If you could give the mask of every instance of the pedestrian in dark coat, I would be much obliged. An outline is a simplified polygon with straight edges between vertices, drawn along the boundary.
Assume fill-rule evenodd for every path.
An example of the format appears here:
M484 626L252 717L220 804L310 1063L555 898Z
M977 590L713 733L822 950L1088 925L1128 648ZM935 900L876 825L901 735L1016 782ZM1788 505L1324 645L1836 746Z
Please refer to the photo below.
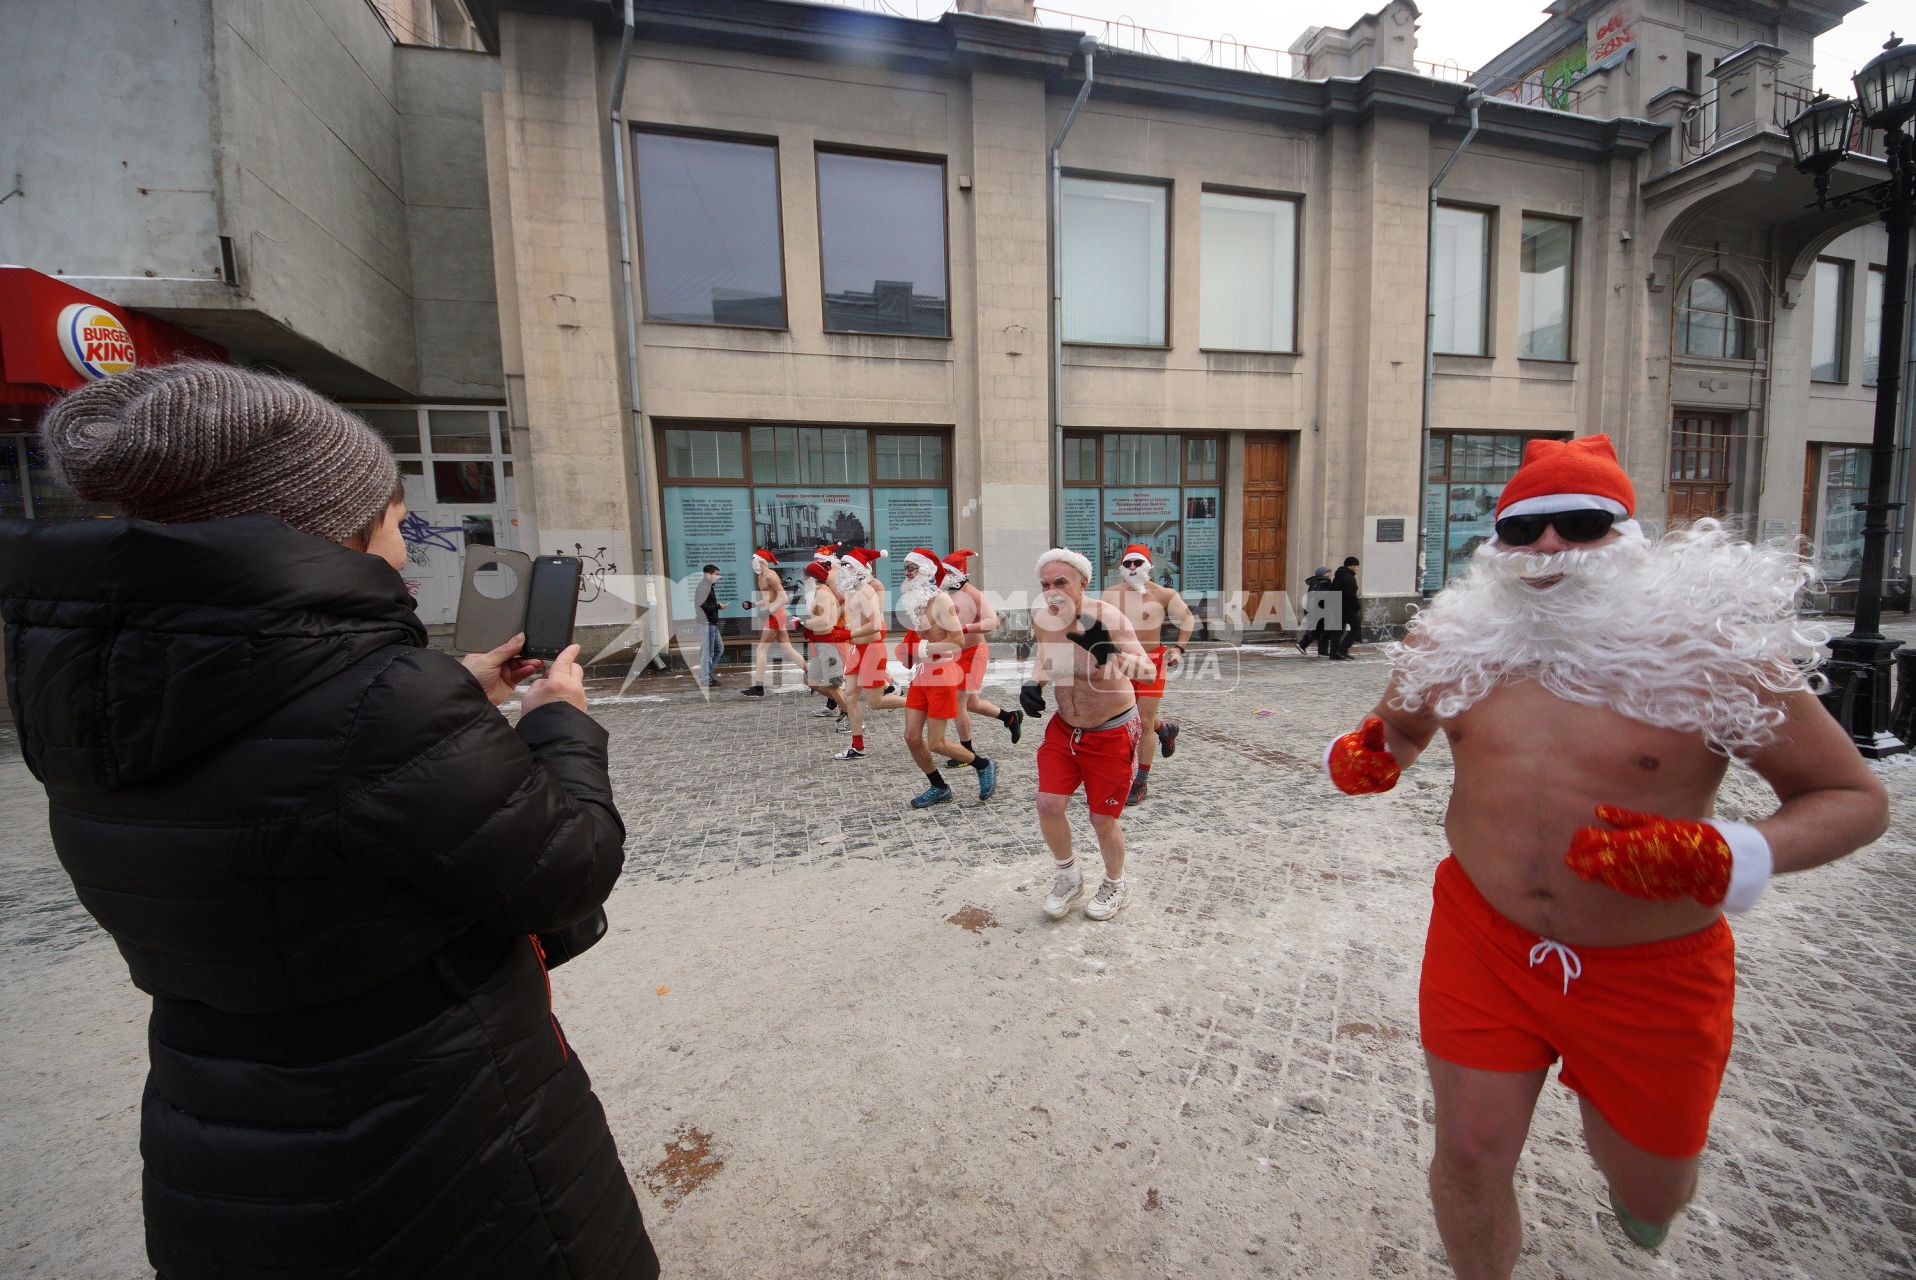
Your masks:
M1328 656L1334 631L1332 620L1336 617L1335 603L1336 598L1330 566L1324 565L1317 568L1306 580L1305 621L1312 623L1310 627L1301 629L1296 643L1300 652L1306 652L1314 641L1318 657Z
M1332 644L1333 657L1348 658L1352 647L1361 640L1361 600L1356 569L1361 563L1357 557L1348 556L1332 578L1341 612L1339 631Z
M397 567L405 563L395 465L383 442L352 416L294 382L216 364L139 370L78 391L48 411L41 431L59 476L83 497L119 503L134 517L56 526L0 525L0 612L6 624L7 684L25 760L47 791L53 845L83 904L114 939L137 986L153 997L140 1143L148 1256L165 1280L210 1276L600 1278L656 1275L658 1265L599 1103L552 1010L537 935L594 915L622 868L623 829L609 789L606 732L587 715L573 649L526 692L516 730L494 706L539 664L515 658L516 644L464 661L430 650Z

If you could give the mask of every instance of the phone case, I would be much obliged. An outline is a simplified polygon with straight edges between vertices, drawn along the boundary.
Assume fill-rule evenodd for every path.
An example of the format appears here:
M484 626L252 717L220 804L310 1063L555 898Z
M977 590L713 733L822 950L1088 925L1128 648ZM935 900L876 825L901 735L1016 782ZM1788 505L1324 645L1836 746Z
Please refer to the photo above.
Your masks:
M454 636L454 647L465 653L484 653L504 643L522 630L530 594L532 557L522 552L476 545L465 553L462 587Z

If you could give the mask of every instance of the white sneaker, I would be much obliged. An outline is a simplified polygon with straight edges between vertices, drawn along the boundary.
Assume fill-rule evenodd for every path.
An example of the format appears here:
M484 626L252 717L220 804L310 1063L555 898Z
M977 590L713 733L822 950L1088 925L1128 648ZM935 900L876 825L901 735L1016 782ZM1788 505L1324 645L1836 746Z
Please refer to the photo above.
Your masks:
M814 718L831 718L840 714L831 707L822 705L810 715Z
M1062 919L1072 904L1084 891L1083 876L1075 870L1061 871L1056 874L1043 905L1044 914L1052 920Z
M834 760L840 761L861 760L866 759L866 753L855 747L847 747L845 750L833 756Z
M849 721L848 713L840 712L835 723L835 732L846 733L852 732Z
M1105 879L1094 897L1085 907L1085 918L1097 921L1108 920L1128 904L1128 886Z

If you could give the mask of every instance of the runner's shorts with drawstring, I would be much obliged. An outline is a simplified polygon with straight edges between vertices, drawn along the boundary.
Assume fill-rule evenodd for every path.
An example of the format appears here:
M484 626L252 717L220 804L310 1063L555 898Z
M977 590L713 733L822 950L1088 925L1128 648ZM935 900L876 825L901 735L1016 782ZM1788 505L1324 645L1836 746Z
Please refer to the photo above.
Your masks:
M1045 736L1037 754L1038 792L1045 794L1071 795L1082 783L1091 814L1116 818L1122 814L1134 776L1141 723L1136 705L1102 725L1087 729L1074 728L1057 712L1050 717Z
M1424 1049L1440 1059L1468 1068L1508 1072L1534 1071L1562 1058L1561 1083L1589 1101L1621 1136L1640 1149L1671 1158L1690 1158L1702 1151L1730 1050L1735 977L1734 941L1725 919L1682 937L1629 946L1567 946L1523 929L1494 910L1453 857L1445 857L1436 870L1433 907L1420 981L1420 1022Z

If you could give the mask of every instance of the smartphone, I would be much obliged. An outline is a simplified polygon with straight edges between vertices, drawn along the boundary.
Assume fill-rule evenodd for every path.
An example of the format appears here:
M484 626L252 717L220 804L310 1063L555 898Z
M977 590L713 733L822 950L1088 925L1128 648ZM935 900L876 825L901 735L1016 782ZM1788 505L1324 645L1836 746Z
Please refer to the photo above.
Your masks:
M524 656L548 660L556 658L572 641L582 567L579 557L543 556L533 560L524 629L526 638L522 652Z

